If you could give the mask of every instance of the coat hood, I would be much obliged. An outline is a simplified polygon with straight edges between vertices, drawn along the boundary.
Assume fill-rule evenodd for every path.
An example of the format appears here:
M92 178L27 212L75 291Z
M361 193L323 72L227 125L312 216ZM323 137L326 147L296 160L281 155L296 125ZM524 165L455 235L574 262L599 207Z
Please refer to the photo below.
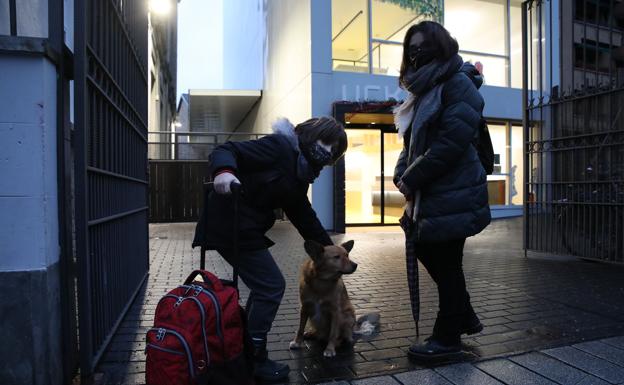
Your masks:
M295 132L295 127L286 117L281 117L273 122L272 126L272 130L274 134L281 135L287 138L295 150L299 150L297 134Z
M467 75L476 87L478 89L480 88L483 83L483 77L473 64L467 62L462 65L460 72L462 72Z

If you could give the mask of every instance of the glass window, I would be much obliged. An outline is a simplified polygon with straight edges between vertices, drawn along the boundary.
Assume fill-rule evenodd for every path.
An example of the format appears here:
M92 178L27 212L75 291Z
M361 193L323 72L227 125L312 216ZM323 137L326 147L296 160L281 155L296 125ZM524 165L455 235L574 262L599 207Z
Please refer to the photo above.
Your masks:
M523 200L524 185L523 180L524 176L523 135L523 127L515 125L511 129L511 158L510 181L510 187L511 203L514 205L523 205Z
M48 1L40 0L21 0L16 2L17 31L17 35L31 37L40 37L45 38L48 34Z
M416 11L404 8L387 0L372 0L372 39L397 41L402 43L407 30L410 26L417 23L423 19Z
M386 75L399 76L402 59L403 48L402 45L390 44L373 43L372 57L373 61L373 73Z
M459 52L464 61L477 65L477 63L481 63L481 69L485 85L499 86L504 87L507 85L507 60L503 58L492 57L475 54L471 54L460 51Z
M368 72L368 21L367 0L332 0L332 47L333 69L337 71Z
M444 0L444 22L445 26L453 36L457 39L460 49L471 51L502 55L506 55L505 39L506 33L506 27L505 23L506 15L506 0Z
M9 0L0 0L0 35L10 35L10 17L9 4Z
M519 1L512 1L510 9L510 26L511 30L510 41L511 76L511 87L518 88L522 88L522 29L521 25L522 19L522 12Z
M508 167L508 131L506 125L494 124L489 123L488 126L494 150L494 174L488 176L488 187L489 201L490 205L503 205L507 204L507 199L509 186Z

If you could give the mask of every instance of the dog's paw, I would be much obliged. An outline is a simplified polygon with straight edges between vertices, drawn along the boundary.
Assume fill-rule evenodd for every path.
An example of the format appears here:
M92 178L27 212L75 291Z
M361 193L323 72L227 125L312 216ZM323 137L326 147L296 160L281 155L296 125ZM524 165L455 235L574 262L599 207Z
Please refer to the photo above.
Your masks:
M290 342L289 347L289 348L293 350L300 349L301 347L301 343L295 340L294 340Z
M336 354L335 349L332 349L328 348L324 350L323 355L325 357L332 357L336 356Z

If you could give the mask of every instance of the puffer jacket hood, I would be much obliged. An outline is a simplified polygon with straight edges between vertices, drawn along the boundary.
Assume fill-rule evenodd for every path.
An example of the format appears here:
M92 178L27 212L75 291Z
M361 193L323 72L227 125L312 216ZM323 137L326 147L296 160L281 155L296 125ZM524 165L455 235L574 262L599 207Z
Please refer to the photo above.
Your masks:
M478 90L482 85L483 83L483 77L473 64L467 62L462 65L460 72L461 72L467 75L468 77L473 83Z
M295 132L295 126L288 119L284 117L279 117L272 125L272 130L274 134L281 135L288 139L293 148L299 151L298 140L297 135Z

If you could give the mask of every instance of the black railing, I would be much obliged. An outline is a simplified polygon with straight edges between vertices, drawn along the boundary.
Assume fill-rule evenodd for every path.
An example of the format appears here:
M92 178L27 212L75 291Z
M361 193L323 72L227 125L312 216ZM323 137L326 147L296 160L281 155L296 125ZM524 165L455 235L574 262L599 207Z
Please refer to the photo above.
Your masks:
M241 141L257 139L267 134L232 132L190 132L168 131L148 131L148 156L150 160L207 160L210 153L219 145L228 141Z
M623 3L615 0L586 0L564 1L534 0L523 3L524 58L525 160L525 246L527 250L568 255L613 262L624 262L624 70L620 60L624 37Z

